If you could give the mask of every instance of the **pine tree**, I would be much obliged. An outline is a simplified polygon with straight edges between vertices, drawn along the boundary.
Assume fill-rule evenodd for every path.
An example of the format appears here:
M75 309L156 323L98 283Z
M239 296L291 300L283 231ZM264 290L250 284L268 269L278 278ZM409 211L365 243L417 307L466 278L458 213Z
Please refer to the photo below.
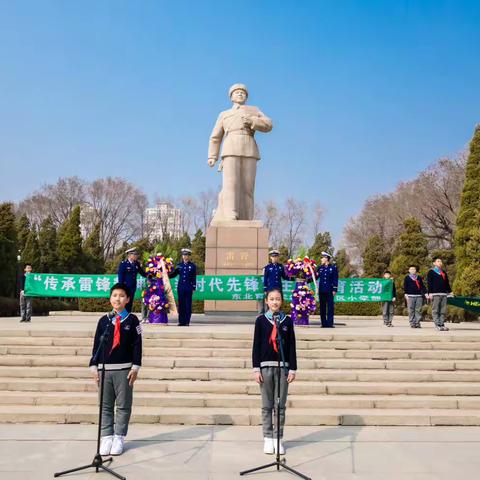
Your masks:
M480 296L480 290L480 125L477 125L470 146L470 150L466 167L466 176L461 199L461 204L457 218L455 240L455 251L457 272L454 284L454 291L457 295L466 296Z
M340 278L349 278L356 274L356 271L352 264L351 264L349 256L346 249L339 249L336 254L334 260L338 270Z
M332 240L330 232L326 231L327 232L321 232L316 235L315 239L313 244L308 251L308 256L318 262L320 261L322 251L326 252L333 256L334 252L334 249L332 244Z
M279 262L285 265L289 258L288 253L288 247L284 245L280 245L278 249L279 253Z
M21 254L22 262L24 264L28 263L32 265L32 270L38 272L41 266L41 257L38 238L37 231L34 225L30 230L29 234L26 241L25 246Z
M58 255L61 273L82 273L85 271L84 264L84 257L82 247L82 240L80 228L80 206L76 206L73 210L70 216L61 227L59 232L58 247Z
M420 222L415 218L409 218L404 221L404 230L399 237L393 253L390 269L395 279L395 283L397 288L397 297L403 297L403 279L407 273L410 265L416 266L419 273L424 274L427 269L429 264L428 255L428 242L425 234L423 233Z
M57 239L57 231L51 217L49 216L41 223L38 235L38 240L41 254L40 263L40 271L44 273L54 273L59 272L57 248L58 250Z
M103 250L101 244L101 226L98 222L90 234L86 239L83 245L83 250L85 257L87 272L92 274L101 273L105 273L105 264L103 256Z
M18 224L17 230L18 236L18 249L23 252L31 229L30 222L27 216L25 214L20 217Z
M2 269L0 276L0 296L13 297L16 291L17 271L17 261L18 249L17 230L13 206L12 202L0 203L0 262Z
M386 247L384 240L378 235L372 235L368 240L362 256L363 260L363 273L365 277L377 278L382 277L390 262L390 255Z
M198 229L191 243L192 253L192 260L197 266L197 273L202 275L205 271L205 265L206 243L206 239L201 229Z

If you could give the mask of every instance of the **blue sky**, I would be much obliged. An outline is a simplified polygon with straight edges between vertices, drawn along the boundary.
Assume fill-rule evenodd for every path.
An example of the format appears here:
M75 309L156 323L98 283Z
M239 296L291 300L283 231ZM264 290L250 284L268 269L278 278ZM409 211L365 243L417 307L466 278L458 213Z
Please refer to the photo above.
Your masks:
M441 156L454 154L467 144L479 119L480 96L480 1L409 0L305 1L256 0L252 1L85 1L80 2L0 0L0 200L18 201L43 184L56 181L57 177L75 175L89 179L110 175L125 176L148 192L152 201L155 195L184 195L219 186L222 177L206 165L208 138L218 112L229 107L227 89L234 82L245 82L251 91L249 100L273 119L274 131L258 138L262 154L257 181L257 199L281 199L291 195L312 203L319 199L327 211L323 227L333 232L337 241L347 220L360 210L367 196L392 190L399 181L407 180Z

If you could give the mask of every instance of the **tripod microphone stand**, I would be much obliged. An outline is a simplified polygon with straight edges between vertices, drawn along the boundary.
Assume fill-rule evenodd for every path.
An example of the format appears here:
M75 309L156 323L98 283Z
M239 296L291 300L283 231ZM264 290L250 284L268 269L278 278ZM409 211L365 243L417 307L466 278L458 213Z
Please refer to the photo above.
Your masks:
M105 375L105 365L106 357L105 347L108 343L112 323L111 320L112 319L111 314L108 314L108 322L107 327L104 333L101 337L99 346L94 356L94 361L96 362L101 352L102 356L103 367L101 370L100 393L98 430L97 435L97 448L96 453L91 463L86 465L53 474L55 478L68 474L90 468L95 468L96 473L102 470L121 480L126 480L126 478L107 467L104 463L111 463L114 459L111 457L104 459L100 454L101 424L102 426L102 411L104 391Z
M276 326L277 334L276 341L280 355L278 355L277 372L278 373L277 380L277 394L276 403L277 407L276 416L276 428L277 432L276 445L276 458L274 462L240 472L241 476L269 468L275 466L278 472L282 468L295 475L305 480L311 480L311 478L306 476L290 467L286 465L286 460L280 458L280 415L281 395L280 391L281 385L281 374L288 375L288 370L285 363L285 357L283 347L280 320L278 313L273 315L273 319ZM281 366L281 361L283 364L283 369Z

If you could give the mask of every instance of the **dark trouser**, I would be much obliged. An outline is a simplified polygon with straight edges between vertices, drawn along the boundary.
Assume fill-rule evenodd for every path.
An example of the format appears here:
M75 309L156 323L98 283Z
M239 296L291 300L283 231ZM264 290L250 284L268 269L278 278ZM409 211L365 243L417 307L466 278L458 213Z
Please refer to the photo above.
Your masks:
M447 311L447 295L434 295L432 303L432 315L434 322L437 327L443 327L445 318Z
M109 436L114 434L120 436L126 436L132 409L133 393L133 387L129 385L128 375L130 370L127 369L123 370L106 370L105 375L104 397L102 407L102 417L101 436Z
M319 292L320 309L321 323L323 328L329 328L334 326L334 296L332 292Z
M391 325L392 323L393 318L394 314L394 306L392 301L388 301L386 302L382 302L382 311L384 323L386 325Z
M179 325L184 326L189 326L190 322L192 310L192 301L193 291L189 290L178 290L178 303Z
M132 288L134 289L129 289L129 297L130 299L125 308L127 311L127 312L131 313L132 311L136 288Z
M287 377L284 372L283 368L279 371L278 367L263 367L261 371L264 383L260 384L262 403L262 413L263 435L266 438L275 438L277 434L277 408L278 386L278 375L280 372L280 437L283 438L283 434L285 419L286 404L288 389Z
M21 319L23 320L30 321L32 316L32 305L33 299L34 298L25 296L23 292L21 292L20 295L20 305Z
M422 315L423 297L419 296L411 296L407 295L406 300L407 300L407 304L409 315L409 322L411 326L416 326L420 325Z

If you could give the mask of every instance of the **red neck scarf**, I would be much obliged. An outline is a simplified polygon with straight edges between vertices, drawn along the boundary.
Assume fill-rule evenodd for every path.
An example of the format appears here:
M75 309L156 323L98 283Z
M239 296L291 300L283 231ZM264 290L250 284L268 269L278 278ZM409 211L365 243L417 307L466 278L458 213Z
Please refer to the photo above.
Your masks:
M114 335L112 347L110 351L110 354L120 343L120 335L121 317L120 315L116 315L115 319L116 319L114 330Z

